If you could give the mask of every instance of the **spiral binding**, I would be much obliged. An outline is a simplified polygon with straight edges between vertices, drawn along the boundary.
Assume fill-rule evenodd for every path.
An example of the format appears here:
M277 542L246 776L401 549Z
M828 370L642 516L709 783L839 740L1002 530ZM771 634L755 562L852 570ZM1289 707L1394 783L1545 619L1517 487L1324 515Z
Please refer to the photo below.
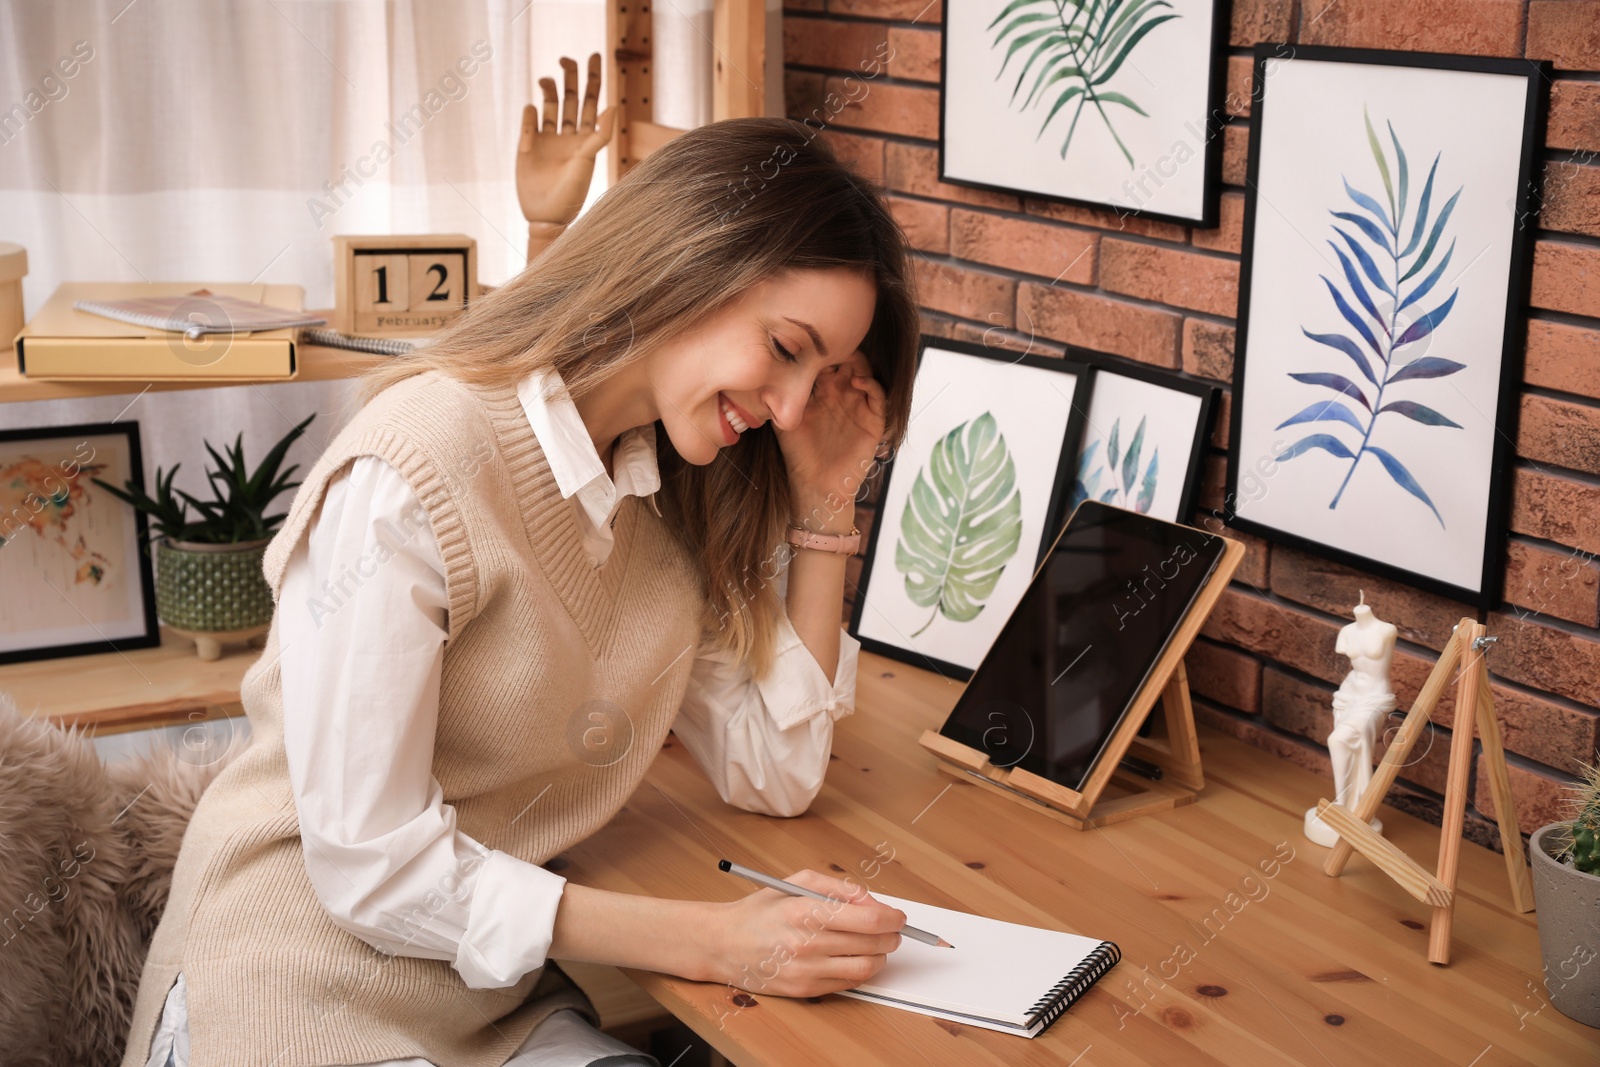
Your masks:
M1028 1016L1034 1022L1042 1021L1041 1033L1114 965L1121 960L1120 948L1114 942L1103 942L1029 1009Z

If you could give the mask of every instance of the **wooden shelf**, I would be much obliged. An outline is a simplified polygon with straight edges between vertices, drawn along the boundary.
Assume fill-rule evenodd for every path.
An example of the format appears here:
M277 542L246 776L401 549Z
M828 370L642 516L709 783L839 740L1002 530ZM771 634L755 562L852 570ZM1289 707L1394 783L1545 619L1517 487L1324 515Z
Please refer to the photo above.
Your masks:
M182 724L242 714L239 689L244 674L260 655L260 649L241 645L224 647L222 658L209 662L200 660L193 644L162 627L160 647L0 665L0 690L9 694L23 714L47 718L63 726L79 725L101 735L175 724Z
M143 391L170 391L295 382L336 380L354 377L389 357L321 346L297 346L297 375L292 379L228 379L193 381L42 381L23 378L17 371L14 354L0 362L0 403L89 397L139 393Z

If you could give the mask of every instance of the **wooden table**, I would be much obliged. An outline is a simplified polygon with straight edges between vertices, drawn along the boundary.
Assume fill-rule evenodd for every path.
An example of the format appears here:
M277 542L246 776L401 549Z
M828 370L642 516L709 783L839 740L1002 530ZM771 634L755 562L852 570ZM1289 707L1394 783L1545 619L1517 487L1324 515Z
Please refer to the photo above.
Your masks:
M569 880L606 889L683 898L733 900L751 888L714 867L721 856L782 875L804 867L851 874L867 888L1015 922L1065 929L1118 942L1124 960L1040 1038L1029 1040L836 996L805 1002L631 970L624 972L737 1065L1141 1065L1467 1065L1600 1063L1600 1033L1563 1016L1543 998L1535 917L1511 912L1502 857L1469 843L1463 849L1452 962L1447 968L1425 962L1428 911L1358 856L1339 880L1322 873L1323 850L1302 838L1302 813L1327 791L1320 778L1211 730L1200 732L1208 785L1196 804L1100 830L1079 832L939 772L915 738L940 724L963 686L901 663L863 652L858 679L858 711L838 722L828 782L806 815L785 821L726 807L684 748L671 738L645 781L612 823L565 855ZM1385 834L1426 864L1436 855L1439 829L1385 806ZM894 857L867 878L876 849ZM1269 878L1259 865L1286 856Z

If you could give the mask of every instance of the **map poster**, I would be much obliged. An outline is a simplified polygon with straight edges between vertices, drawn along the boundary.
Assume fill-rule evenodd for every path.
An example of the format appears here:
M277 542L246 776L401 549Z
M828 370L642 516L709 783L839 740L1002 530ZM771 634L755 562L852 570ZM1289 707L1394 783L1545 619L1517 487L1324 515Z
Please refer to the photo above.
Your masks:
M141 550L146 528L143 516L94 482L96 478L120 487L130 480L142 489L143 481L137 422L0 431L0 663L152 646L158 643L149 555Z

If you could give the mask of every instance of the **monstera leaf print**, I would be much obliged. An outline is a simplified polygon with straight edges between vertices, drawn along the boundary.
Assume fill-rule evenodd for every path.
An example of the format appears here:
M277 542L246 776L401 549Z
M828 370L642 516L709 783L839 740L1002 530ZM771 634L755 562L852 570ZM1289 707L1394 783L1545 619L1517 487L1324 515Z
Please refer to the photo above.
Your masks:
M1074 105L1060 154L1064 160L1084 107L1092 105L1132 168L1135 159L1117 133L1107 107L1123 107L1148 118L1148 113L1125 93L1103 88L1123 66L1136 46L1154 29L1180 15L1161 12L1174 6L1166 0L1010 0L986 29L1004 22L992 47L998 48L1007 38L1011 38L996 81L1019 52L1032 46L1012 88L1012 104L1033 73L1023 108L1049 100L1052 104L1035 140L1067 105Z
M895 568L905 574L905 590L914 604L935 609L927 621L912 636L920 635L940 613L960 623L976 618L1021 543L1021 493L1015 486L1015 467L992 413L986 412L973 421L961 423L935 443L926 467L919 471L905 505L895 555Z
M1441 153L1436 154L1410 220L1408 159L1391 122L1386 127L1395 152L1393 168L1364 108L1368 146L1384 189L1382 201L1343 182L1352 206L1330 211L1335 239L1327 240L1339 263L1338 281L1321 276L1344 327L1332 332L1314 332L1302 326L1303 335L1353 363L1363 383L1341 373L1318 371L1289 373L1295 381L1337 394L1338 399L1320 399L1281 422L1277 428L1303 424L1338 423L1360 437L1354 446L1334 432L1313 432L1290 445L1275 458L1287 461L1317 449L1350 463L1328 507L1336 508L1361 458L1371 455L1398 486L1424 504L1444 527L1439 509L1398 455L1372 442L1380 417L1386 413L1430 427L1462 428L1457 422L1417 398L1436 390L1433 381L1460 372L1465 364L1429 352L1453 306L1460 288L1441 299L1431 296L1452 260L1455 239L1440 251L1449 219L1464 187L1459 187L1434 214L1434 184ZM1395 398L1392 389L1398 386L1412 395ZM1348 373L1343 359L1336 364Z
M1100 440L1092 441L1080 457L1077 475L1067 503L1067 515L1084 499L1096 499L1104 503L1113 504L1147 514L1154 500L1159 468L1159 447L1153 450L1147 466L1140 470L1146 423L1146 417L1142 417L1125 453L1119 447L1120 417L1114 420L1110 434L1106 440L1107 450L1104 460L1099 457ZM1102 492L1100 488L1103 479L1109 473L1111 486ZM1134 487L1137 482L1138 492L1134 496Z

